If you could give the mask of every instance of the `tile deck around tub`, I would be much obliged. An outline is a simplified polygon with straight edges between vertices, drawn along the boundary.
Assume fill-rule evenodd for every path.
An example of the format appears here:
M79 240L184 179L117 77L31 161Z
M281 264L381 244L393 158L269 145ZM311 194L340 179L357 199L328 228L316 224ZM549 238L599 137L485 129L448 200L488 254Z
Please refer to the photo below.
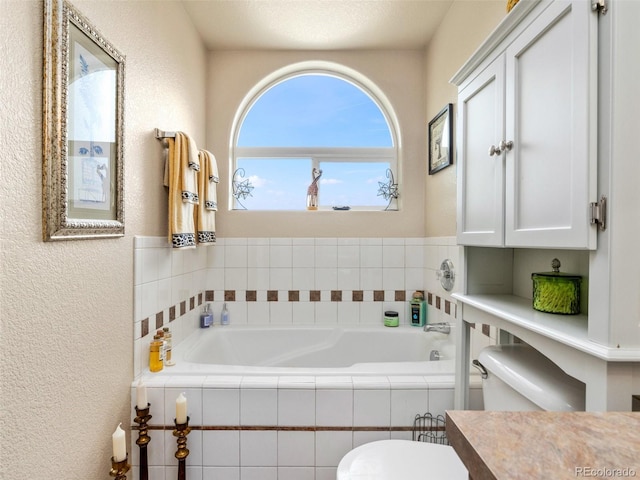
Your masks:
M149 466L154 469L173 468L176 464L175 458L176 442L172 432L176 398L181 391L187 396L191 431L188 437L189 456L187 464L194 472L194 478L224 472L232 475L250 467L253 473L274 471L277 479L297 471L318 472L319 468L334 472L339 460L351 449L369 441L392 438L411 439L414 418L427 412L438 415L453 407L453 375L431 376L282 376L229 376L157 377L147 375L142 378L147 388L152 418L150 422ZM135 447L130 458L135 468L139 465L139 452ZM135 445L137 432L132 421L131 444ZM134 404L136 381L131 385Z

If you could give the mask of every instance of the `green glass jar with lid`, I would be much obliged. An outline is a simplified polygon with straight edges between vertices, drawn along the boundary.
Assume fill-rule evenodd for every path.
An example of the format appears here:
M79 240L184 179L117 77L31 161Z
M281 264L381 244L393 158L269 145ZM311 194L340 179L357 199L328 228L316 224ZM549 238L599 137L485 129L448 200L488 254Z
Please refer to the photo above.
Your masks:
M580 291L582 276L570 274L560 272L561 262L556 258L552 261L551 265L553 271L549 272L532 273L531 277L533 282L533 308L538 311L556 314L575 315L580 313Z

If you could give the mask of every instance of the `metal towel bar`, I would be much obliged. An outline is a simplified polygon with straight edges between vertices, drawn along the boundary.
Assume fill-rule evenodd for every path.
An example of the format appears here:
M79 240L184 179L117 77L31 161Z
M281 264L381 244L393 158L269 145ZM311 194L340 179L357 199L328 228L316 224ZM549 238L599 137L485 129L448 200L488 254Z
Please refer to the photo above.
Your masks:
M163 131L157 128L155 128L155 135L156 139L162 140L168 138L175 138L177 132L173 131Z

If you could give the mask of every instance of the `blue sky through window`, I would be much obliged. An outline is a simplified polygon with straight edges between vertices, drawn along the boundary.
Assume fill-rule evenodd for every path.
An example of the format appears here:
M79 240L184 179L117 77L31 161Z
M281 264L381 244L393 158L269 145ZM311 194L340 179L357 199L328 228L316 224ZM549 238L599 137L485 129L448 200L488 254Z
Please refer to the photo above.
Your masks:
M306 74L287 79L266 90L250 108L242 123L237 142L237 147L332 147L345 148L394 147L387 120L378 106L363 90L351 83L335 76L318 74ZM244 169L254 188L248 198L239 200L247 209L276 210L303 210L306 206L306 191L311 179L312 160L308 158L237 158L235 167ZM388 162L368 161L359 162L321 160L323 175L320 181L320 204L326 206L347 205L386 206L387 202L378 195L378 181L385 182Z
M294 159L290 158L282 159L242 158L237 160L237 167L245 170L245 176L254 188L246 199L239 199L243 206L250 210L302 210L306 208L306 190L311 180L311 159Z

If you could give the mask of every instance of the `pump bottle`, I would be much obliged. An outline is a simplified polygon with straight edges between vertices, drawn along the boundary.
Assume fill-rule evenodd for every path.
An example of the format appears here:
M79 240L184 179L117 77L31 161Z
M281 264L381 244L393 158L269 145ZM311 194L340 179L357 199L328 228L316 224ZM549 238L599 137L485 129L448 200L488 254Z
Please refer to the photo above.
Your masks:
M227 304L225 303L224 302L223 307L221 314L221 325L227 325L230 323L230 319L229 312L227 309Z
M210 304L206 304L200 316L200 328L209 328L213 323L213 314L211 310L210 309Z

